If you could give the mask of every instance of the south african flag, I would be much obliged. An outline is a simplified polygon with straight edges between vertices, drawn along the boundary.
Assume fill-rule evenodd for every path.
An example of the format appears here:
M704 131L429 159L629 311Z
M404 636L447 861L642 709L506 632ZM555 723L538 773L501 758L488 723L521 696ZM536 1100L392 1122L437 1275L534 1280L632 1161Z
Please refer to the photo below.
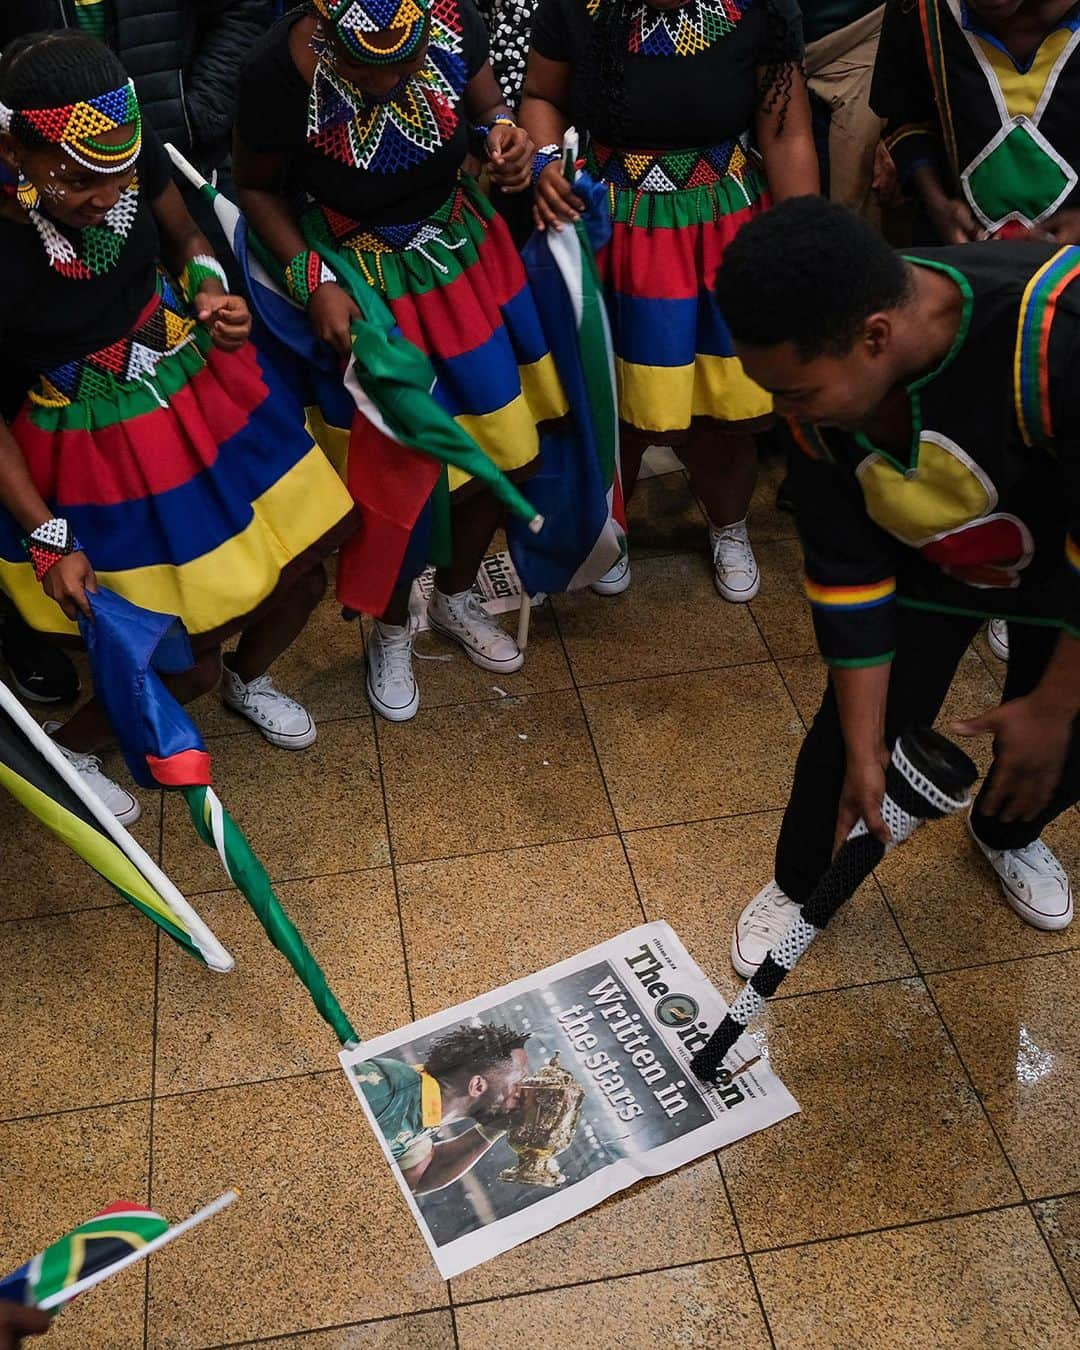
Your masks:
M126 1201L115 1202L53 1243L0 1282L0 1299L52 1312L76 1296L145 1257L232 1203L239 1194L232 1188L176 1226L156 1212L144 1206Z

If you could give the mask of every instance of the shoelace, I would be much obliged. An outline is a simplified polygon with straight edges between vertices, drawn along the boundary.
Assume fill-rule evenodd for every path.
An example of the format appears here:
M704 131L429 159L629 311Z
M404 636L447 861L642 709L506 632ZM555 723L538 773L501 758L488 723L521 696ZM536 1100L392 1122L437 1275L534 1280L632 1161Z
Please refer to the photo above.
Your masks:
M387 636L380 632L379 639L383 655L383 678L386 683L409 679L411 675L411 662L414 633L410 626L402 635Z
M72 752L65 752L65 756L75 771L81 774L94 773L99 773L101 769L101 760L99 756L88 753L79 755Z
M727 570L749 572L754 570L753 554L748 535L738 530L727 528L717 532L714 540L713 551L714 564Z
M271 700L291 706L299 706L277 689L267 673L246 684L244 692L245 700L254 703L262 701Z
M763 898L758 907L754 909L748 921L747 928L749 932L759 936L777 940L784 935L797 908L792 901L774 894ZM784 911L777 914L777 910Z

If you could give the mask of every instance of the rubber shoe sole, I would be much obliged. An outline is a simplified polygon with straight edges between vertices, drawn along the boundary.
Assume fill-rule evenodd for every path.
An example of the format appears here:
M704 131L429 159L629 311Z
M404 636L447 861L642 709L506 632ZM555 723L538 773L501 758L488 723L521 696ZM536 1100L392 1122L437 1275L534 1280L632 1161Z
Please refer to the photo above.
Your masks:
M249 716L245 709L237 706L222 698L222 706L230 712L246 721L260 733L266 741L276 747L292 751L299 751L310 747L317 740L317 726L310 717L308 730L294 734L288 734L272 731L255 719Z
M628 564L621 576L616 579L609 581L601 579L589 584L592 591L596 594L602 596L618 595L623 593L631 586L631 568Z
M366 677L365 682L366 695L373 710L386 720L392 722L405 722L412 719L416 714L420 705L420 695L418 686L414 692L414 696L407 705L399 708L390 706L382 702L373 690L370 679Z
M732 966L737 974L744 979L750 979L757 971L759 966L750 963L742 957L738 944L738 934L736 929L732 936L730 956Z
M514 657L506 661L497 661L485 656L470 646L461 636L439 624L429 611L428 618L430 628L462 648L471 661L479 667L493 673L511 674L521 669L525 660L525 654L519 650Z
M735 591L730 589L722 582L718 573L714 569L714 585L719 595L728 602L735 603L747 603L755 599L760 590L761 580L759 572L752 586L744 590Z
M1071 884L1068 888L1066 908L1061 915L1048 915L1032 909L1021 896L1015 892L986 855L984 847L975 835L968 816L968 831L975 846L993 869L1003 895L1010 908L1030 926L1040 931L1051 932L1062 931L1070 925L1074 916L1074 904Z

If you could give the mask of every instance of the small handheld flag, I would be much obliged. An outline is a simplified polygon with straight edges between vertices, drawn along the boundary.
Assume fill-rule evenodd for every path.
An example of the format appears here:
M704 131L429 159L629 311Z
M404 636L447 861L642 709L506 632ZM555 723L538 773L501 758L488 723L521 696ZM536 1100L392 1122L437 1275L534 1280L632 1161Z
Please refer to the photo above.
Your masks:
M60 1238L0 1282L0 1298L46 1311L56 1311L78 1295L144 1258L230 1205L240 1193L232 1188L182 1222L173 1226L163 1216L141 1205L117 1202Z

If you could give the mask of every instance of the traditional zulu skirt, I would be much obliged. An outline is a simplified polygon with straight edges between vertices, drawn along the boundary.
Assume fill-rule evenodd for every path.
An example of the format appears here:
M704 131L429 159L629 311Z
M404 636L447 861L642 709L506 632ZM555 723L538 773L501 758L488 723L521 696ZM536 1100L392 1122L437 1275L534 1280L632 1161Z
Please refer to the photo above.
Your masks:
M87 357L40 375L12 429L39 491L56 514L67 518L102 584L141 606L181 617L198 648L206 648L249 623L278 591L335 549L355 527L355 509L336 472L306 430L302 397L249 345L230 355L212 348L208 333L191 318L164 276L129 336ZM0 510L0 584L32 627L60 636L77 632L35 579L13 518Z
M677 445L697 417L728 424L727 430L754 430L766 425L771 411L771 398L744 374L713 293L716 274L727 247L743 224L769 205L764 177L749 163L739 141L704 149L668 152L615 150L593 143L587 163L591 175L607 184L614 228L611 241L597 259L606 286L613 330L620 416L624 423Z
M537 465L541 425L566 416L568 407L518 253L503 222L471 179L461 179L435 216L412 224L365 226L315 204L303 217L304 235L315 248L321 244L345 258L386 301L403 335L429 357L436 377L432 395L502 471L512 478L526 478ZM429 500L437 494L469 492L474 480L460 468L448 467L435 486L400 480L401 518L416 522L405 529L395 558L387 535L380 536L379 558L364 555L370 537L363 523L365 503L359 500L362 522L357 539L344 551L339 572L339 597L346 606L380 614L391 589L418 574L428 561L448 562L447 554L432 550L433 527ZM326 424L318 429L319 440L350 482L345 465L351 455L364 455L364 419L347 420L322 406Z

